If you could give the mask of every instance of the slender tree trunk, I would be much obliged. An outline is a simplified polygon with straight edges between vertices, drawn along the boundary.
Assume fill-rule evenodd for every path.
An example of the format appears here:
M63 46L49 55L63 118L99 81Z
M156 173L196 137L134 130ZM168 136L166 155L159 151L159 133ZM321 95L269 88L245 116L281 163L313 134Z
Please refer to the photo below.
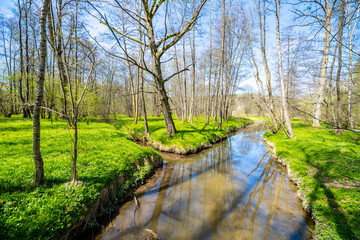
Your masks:
M210 117L211 110L210 91L211 84L212 68L212 34L211 15L211 0L209 0L209 38L210 47L209 48L209 70L208 87L208 91L207 104L207 108L206 123L208 126Z
M41 11L40 20L40 55L39 74L38 79L36 96L35 101L33 119L33 156L35 164L36 172L36 176L34 182L37 184L41 184L45 181L44 177L44 173L43 162L40 150L40 120L41 106L43 99L44 86L45 76L45 70L47 51L46 23L46 19L48 12L50 0L43 0Z
M195 83L196 79L195 58L195 30L193 27L192 36L192 43L191 45L190 33L189 35L189 39L191 50L192 69L191 82L191 87L192 85L191 92L191 102L189 120L192 124L193 122L193 120L195 108ZM193 3L194 5L194 0Z
M78 150L77 152L78 138L78 131L77 120L77 116L74 116L74 122L73 120L74 130L74 137L73 154L73 159L72 176L71 183L74 185L78 185L79 183L77 179L77 167L76 169L77 161L77 156Z
M183 82L184 89L184 101L183 105L184 109L184 114L183 123L186 121L187 117L187 82L186 73L184 70L183 75L184 84ZM183 38L183 60L184 68L186 65L186 57L185 42L185 38Z
M149 138L149 133L147 117L146 104L145 96L144 91L144 81L143 70L142 68L138 68L138 77L141 83L141 97L143 110L144 124L144 132L145 140ZM143 50L141 44L139 44L139 62L140 66L143 66L144 51ZM139 39L142 39L142 34L140 22L138 27L139 35ZM141 5L139 15L141 15Z
M30 103L30 88L29 84L30 72L30 65L29 46L29 42L28 23L28 11L30 10L31 6L31 0L26 4L29 4L29 7L25 8L25 64L26 62L25 71L25 83L26 87L25 98L26 103Z
M341 93L340 78L342 66L342 46L343 34L344 22L345 8L345 4L344 0L342 0L340 4L341 4L341 14L339 19L338 38L339 45L338 58L338 67L336 80L337 98L337 127L340 128L336 130L336 135L341 135L342 133L342 129L341 131L342 125L342 119L341 115L342 111L341 102Z
M75 45L75 72L74 76L75 84L75 101L77 101L78 97L78 90L80 79L78 75L79 70L78 69L79 62L78 55L78 0L76 0L75 7L75 21L74 25Z
M223 80L225 60L224 61L225 55L225 29L226 25L225 14L225 0L223 0L222 3L222 40L221 51L220 72L219 81L221 81L220 99L219 104L219 118L218 129L221 129L222 125L223 113L223 89Z
M137 105L137 101L136 97L138 93L136 93L134 83L134 78L129 60L127 61L128 73L129 71L130 84L131 94L133 110L133 123L136 124L137 124L137 117L138 119L137 112L138 114ZM124 48L125 52L128 52L127 49L126 39L124 37L123 40ZM123 25L123 32L125 32L125 22ZM122 14L122 19L124 23L124 17Z
M282 108L283 114L285 121L287 132L285 131L287 135L290 139L294 137L294 133L291 125L290 118L288 114L288 108L286 96L286 92L283 73L282 62L282 54L280 36L280 16L279 18L280 12L280 0L275 0L276 4L276 34L277 40L278 60L278 65L280 78L281 98Z
M270 114L273 124L276 133L278 130L278 125L276 119L276 115L275 117L273 113L274 111L274 104L272 92L271 75L271 73L268 65L266 53L266 13L265 0L262 0L263 6L263 8L261 12L260 0L259 1L257 5L259 20L260 35L261 47L261 51L264 67L265 68L266 82L268 94L268 99L270 110Z
M323 53L320 70L319 79L319 86L317 92L317 100L315 106L314 112L313 125L315 127L319 127L320 125L321 111L322 102L323 104L325 86L326 82L326 78L328 63L328 61L330 46L331 21L330 6L329 0L325 0L325 18L324 25L325 29L324 36L324 44Z
M19 16L19 21L18 25L19 27L19 44L20 50L19 48L20 54L20 69L19 88L19 95L22 106L23 112L23 117L26 118L30 117L29 114L28 107L24 104L26 104L26 102L23 95L23 86L24 68L23 52L22 33L22 10L23 6L21 6L20 1L21 0L18 0Z
M217 80L216 84L214 84L215 88L214 90L215 104L212 106L214 106L213 111L214 118L214 122L217 122L218 112L219 99L220 83L220 77L217 77L218 69L216 69L215 74L215 75L214 79L218 79ZM219 64L219 70L221 65L222 64ZM220 70L219 71L220 73Z
M141 82L142 102L143 108L144 124L144 133L146 138L148 138L149 132L147 119L146 104L144 90L144 83L143 70L141 69L139 69L140 73Z
M61 88L62 94L62 102L63 106L62 113L67 116L67 106L68 84L67 86L68 81L68 77L66 73L65 65L63 57L64 47L63 43L62 24L62 9L63 7L62 0L58 0L58 8L57 17L58 19L56 32L54 29L55 24L54 22L54 18L51 5L50 6L48 17L48 21L49 39L56 57L58 68ZM69 127L72 125L69 119L66 119Z
M355 128L354 123L352 112L352 97L353 77L352 62L353 40L353 36L356 30L356 27L359 15L359 10L360 8L358 8L356 16L354 20L353 19L354 22L353 29L350 23L348 23L349 39L349 71L348 90L348 118L350 130ZM348 16L350 16L350 4L349 2L347 6Z
M336 58L338 46L338 42L336 42L335 49L334 48L334 53L330 69L329 80L328 79L329 88L329 92L331 108L332 121L334 126L336 125L336 117L334 100L333 93L333 87L332 83L333 75L333 70Z
M179 102L181 113L182 120L184 123L185 119L183 118L186 118L184 110L184 106L182 106L184 103L184 99L182 91L183 88L181 78L179 73L177 76L177 82L179 87L178 91L180 96L180 104ZM176 67L176 71L179 72L180 72L179 62L179 58L178 58L176 45L174 45L175 63Z
M4 115L8 115L10 118L13 113L12 95L13 91L12 81L11 56L11 37L10 40L10 53L9 51L10 57L10 61L9 61L7 53L7 49L5 37L5 29L4 24L5 26L4 20L2 23L1 21L2 27L2 33L3 47L4 55L6 66L7 75L9 79L9 87L10 107L9 106L10 110ZM6 108L8 108L7 106Z

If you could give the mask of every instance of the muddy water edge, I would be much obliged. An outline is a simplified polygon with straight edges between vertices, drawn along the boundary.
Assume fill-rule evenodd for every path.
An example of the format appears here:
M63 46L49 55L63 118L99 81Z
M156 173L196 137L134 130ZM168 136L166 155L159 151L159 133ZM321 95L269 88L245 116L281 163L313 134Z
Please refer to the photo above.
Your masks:
M135 192L140 206L136 206L134 199L130 199L121 206L112 221L94 239L145 239L151 235L156 235L161 239L311 239L314 225L310 215L302 209L300 200L296 198L296 187L288 178L285 168L276 162L262 142L262 137L265 130L261 125L257 124L247 127L238 133L197 154L187 155L181 155L162 153L164 160L163 168L156 171L155 175Z

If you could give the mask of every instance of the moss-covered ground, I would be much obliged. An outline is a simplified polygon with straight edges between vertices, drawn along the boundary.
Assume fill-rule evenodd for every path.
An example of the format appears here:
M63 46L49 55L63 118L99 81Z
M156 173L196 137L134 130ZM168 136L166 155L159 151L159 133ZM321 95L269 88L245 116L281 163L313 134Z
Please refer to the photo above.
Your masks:
M194 118L193 123L187 122L183 123L182 121L174 119L177 132L174 136L167 136L165 126L164 119L161 117L148 117L149 137L149 144L158 149L182 154L193 153L198 151L207 146L211 146L211 143L215 142L221 139L226 138L228 133L240 128L253 121L253 120L245 118L231 118L223 122L221 129L218 129L218 123L211 120L207 126L205 117ZM144 125L143 120L139 120L137 124L133 124L133 119L124 117L122 117L113 125L123 133L131 137L123 124L124 123L137 138L144 139Z
M303 201L304 208L311 210L315 224L314 238L319 239L360 239L360 133L345 131L339 136L335 135L333 130L319 129L299 124L293 124L295 135L294 139L288 139L283 132L273 135L267 132L263 137L274 144L276 149L276 155L287 164L291 172L291 177L299 184L299 193Z
M30 184L34 177L35 170L32 155L32 120L19 118L0 118L0 239L47 239L51 237L56 239L75 223L81 220L98 198L100 190L122 176L129 179L118 192L119 198L126 188L130 188L137 181L141 181L152 169L151 164L144 164L144 159L152 156L156 159L160 159L160 155L152 149L142 147L126 139L124 135L109 124L93 122L88 125L82 122L79 123L79 151L77 168L79 181L82 181L82 185L74 187L67 185L71 177L72 160L71 155L73 140L73 130L69 129L64 121L54 121L53 125L47 120L41 120L41 150L44 164L46 184L42 186L35 186ZM141 166L134 169L134 165Z

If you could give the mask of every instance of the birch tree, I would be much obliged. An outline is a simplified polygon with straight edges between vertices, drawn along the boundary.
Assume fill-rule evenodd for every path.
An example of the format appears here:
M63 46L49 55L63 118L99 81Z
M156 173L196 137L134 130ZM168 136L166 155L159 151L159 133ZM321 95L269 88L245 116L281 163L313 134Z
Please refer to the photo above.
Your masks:
M286 129L284 129L286 133L286 134L289 138L293 138L294 137L294 133L291 125L290 118L288 112L287 96L286 93L284 78L283 74L282 59L282 52L280 36L280 0L275 0L276 8L276 35L277 41L278 61L278 67L280 78L281 103L285 121Z
M37 85L37 89L34 108L33 121L33 156L35 164L36 171L34 183L39 184L45 183L43 162L40 150L40 116L41 106L43 99L44 88L45 74L45 69L47 53L47 47L46 24L46 20L49 9L50 4L50 0L43 0L41 9L40 20L40 58L39 71Z

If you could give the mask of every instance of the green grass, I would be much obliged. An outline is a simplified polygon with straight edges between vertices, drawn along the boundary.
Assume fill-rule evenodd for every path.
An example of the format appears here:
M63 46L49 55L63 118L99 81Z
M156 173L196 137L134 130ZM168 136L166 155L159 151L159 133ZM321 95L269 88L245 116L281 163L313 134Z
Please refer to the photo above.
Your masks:
M256 115L253 115L249 116L250 119L254 121L259 121L260 122L264 121L264 120L263 116Z
M77 168L79 180L83 182L81 186L71 187L65 184L70 181L72 161L71 155L73 140L73 130L69 130L64 121L55 121L53 125L47 120L41 120L41 150L44 163L46 186L34 186L29 183L35 178L32 154L32 121L28 119L14 118L0 118L0 230L0 239L47 239L51 237L58 238L65 230L81 220L99 197L100 190L122 176L129 179L124 186L128 188L135 184L135 181L141 181L153 168L148 164L144 164L144 159L153 156L157 161L161 157L154 149L141 147L125 138L125 136L109 124L92 122L89 126L82 122L79 123L79 155Z
M315 224L314 236L318 239L360 239L360 134L354 132L344 131L341 136L336 136L333 130L318 129L298 124L293 124L295 135L294 139L288 139L283 132L273 135L268 132L263 137L274 144L276 148L276 153L288 166L291 170L291 176L299 185L299 193L303 200L304 207L311 210Z
M211 121L209 125L206 125L206 120L204 117L194 118L194 123L187 122L183 123L181 121L174 119L174 121L177 131L176 136L167 136L165 126L164 119L161 117L148 117L149 135L149 143L156 148L169 149L177 153L192 153L200 150L203 146L208 145L223 138L227 137L227 133L235 130L244 126L253 120L242 118L232 118L227 121L224 121L221 129L218 129L218 123ZM122 123L123 121L132 132L140 139L144 137L144 125L143 120L139 120L137 124L133 124L133 120L131 118L121 117L119 121L113 125L121 131L121 132L130 136Z

